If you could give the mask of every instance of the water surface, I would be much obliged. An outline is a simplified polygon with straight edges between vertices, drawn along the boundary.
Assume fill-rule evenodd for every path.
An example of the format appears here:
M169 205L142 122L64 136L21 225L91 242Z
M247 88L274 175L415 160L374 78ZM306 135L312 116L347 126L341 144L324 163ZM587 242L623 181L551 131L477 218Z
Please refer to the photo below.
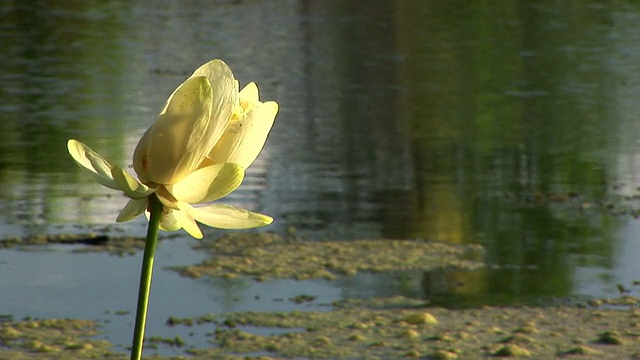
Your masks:
M175 87L199 65L213 58L224 58L242 84L257 81L263 100L278 100L281 110L263 153L249 171L242 186L225 201L271 215L277 220L267 230L282 233L292 230L311 239L414 238L485 245L487 262L503 266L501 270L366 275L336 281L255 283L183 279L168 271L158 271L154 283L149 335L165 334L163 324L168 316L197 316L208 312L305 308L325 309L334 298L400 295L427 297L435 304L454 307L532 302L544 304L577 297L617 295L616 284L630 285L640 271L637 260L639 224L633 214L640 181L639 108L640 80L640 10L634 2L507 2L381 1L364 5L356 1L317 2L285 0L254 1L131 2L68 1L63 3L17 2L0 5L0 213L0 229L4 238L48 233L93 231L108 225L111 232L144 235L145 219L114 226L114 218L126 200L83 175L65 152L66 139L78 138L115 163L130 165L133 148ZM133 310L140 258L68 253L69 248L57 247L52 251L0 251L0 312L17 316L96 318L109 321L105 337L126 345L133 316L114 314ZM195 242L185 235L161 244L157 267L195 263L205 256L190 248ZM315 304L295 305L283 299L303 293L320 296ZM220 230L205 229L205 237L220 236Z

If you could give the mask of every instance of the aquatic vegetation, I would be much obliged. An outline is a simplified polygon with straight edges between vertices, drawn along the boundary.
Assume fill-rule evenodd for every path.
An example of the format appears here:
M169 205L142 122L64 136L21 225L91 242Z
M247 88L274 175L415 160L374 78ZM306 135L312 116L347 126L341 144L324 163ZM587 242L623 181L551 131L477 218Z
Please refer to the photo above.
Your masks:
M426 270L441 268L468 270L482 268L485 264L478 260L483 252L482 247L478 245L453 245L431 241L409 240L369 239L342 241L336 240L314 241L306 241L296 238L284 238L276 234L264 233L253 234L245 233L232 233L216 239L202 241L198 247L210 253L211 257L198 264L174 268L183 275L196 278L204 275L218 277L231 278L239 276L249 276L259 280L264 280L272 278L315 279L321 278L331 280L342 275L354 275L360 272L402 271L415 269Z
M159 228L168 231L175 231L183 228L195 238L203 238L202 233L196 221L212 227L228 229L242 229L268 225L273 221L270 217L226 204L210 203L227 195L240 185L244 177L244 171L255 159L263 147L278 110L277 102L260 102L256 83L250 83L238 93L238 84L228 66L222 60L213 60L201 66L173 92L155 123L147 130L139 141L133 155L133 168L138 176L138 180L119 166L111 164L86 145L74 139L68 140L68 151L78 165L102 185L122 192L131 199L121 211L116 220L120 222L131 220L149 209L149 198L153 193L163 205Z
M202 238L203 234L196 221L209 226L226 229L245 229L268 225L274 220L270 217L226 204L210 203L229 194L241 184L245 170L255 159L262 149L277 114L278 106L275 102L260 103L257 85L252 82L241 91L229 67L221 60L213 60L200 67L172 93L154 124L149 127L137 144L133 156L133 167L139 179L133 177L121 167L111 164L88 146L74 139L68 140L66 148L76 163L102 185L123 192L130 200L119 213L117 221L129 221L146 211L149 222L142 267L131 358L137 360L141 358L154 259L160 229L168 231L183 229L195 238Z

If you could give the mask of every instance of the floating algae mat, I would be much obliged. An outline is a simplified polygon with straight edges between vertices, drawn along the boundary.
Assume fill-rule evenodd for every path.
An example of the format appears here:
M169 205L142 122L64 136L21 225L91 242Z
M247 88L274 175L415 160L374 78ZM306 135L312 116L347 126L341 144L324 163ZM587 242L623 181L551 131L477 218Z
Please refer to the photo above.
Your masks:
M289 278L301 280L322 278L333 279L341 275L354 275L359 272L372 272L414 270L431 270L441 268L464 270L472 270L482 267L482 249L479 245L450 245L438 242L415 240L391 240L307 241L295 238L291 239L268 233L233 233L212 241L204 241L197 247L208 252L212 256L199 264L174 268L183 275L193 277L207 276L230 278L243 275L252 277L258 280L265 280L275 278Z
M98 333L96 322L85 320L57 319L48 319L46 320L26 320L17 322L3 321L0 326L0 359L12 360L25 359L85 359L96 358L107 355L112 345L106 341L91 339L91 336Z
M325 311L258 312L254 311L217 313L185 318L167 317L167 338L148 338L145 354L162 353L162 347L172 347L173 356L153 355L153 359L280 359L303 358L332 359L446 359L509 358L552 359L558 358L601 359L640 358L640 353L636 345L640 339L640 315L638 299L629 296L614 300L594 300L580 307L555 306L545 307L489 307L453 310L429 306L424 300L399 297L368 300L349 299L335 303ZM241 232L197 244L198 249L208 253L210 258L199 264L175 268L185 275L222 277L249 276L261 280L273 278L292 278L296 279L333 278L357 273L441 268L474 269L484 265L475 259L483 257L479 246L453 246L435 242L390 240L314 241L286 238L266 233ZM51 319L14 321L8 318L0 323L0 359L127 359L129 355L117 349L118 345L94 337L100 330L100 324L87 320ZM56 243L88 244L91 250L120 254L139 248L138 240L127 241L117 238L69 238L14 240L13 246ZM314 301L301 295L299 301ZM199 333L204 335L205 343L200 342Z
M267 313L249 312L207 315L191 319L168 319L173 326L196 326L209 323L217 324L217 330L211 341L213 348L189 351L198 358L209 358L227 354L267 353L274 358L369 359L397 359L410 358L433 359L471 359L500 357L515 358L553 359L571 355L579 355L578 359L610 359L637 358L640 354L636 345L640 337L640 312L635 304L623 309L606 309L575 307L484 307L480 309L453 310L425 307L421 300L395 297L382 299L349 301L338 304L336 309L330 312L277 312ZM242 329L253 327L291 329L274 336L258 336Z
M73 250L78 253L93 252L105 252L110 254L119 256L132 255L144 249L145 238L124 236L120 237L107 235L98 233L90 233L86 234L58 234L36 235L25 237L17 237L0 239L0 248L26 250L33 250L35 246L53 245L57 244L68 245L87 245L84 247Z
M452 310L425 306L422 300L397 297L370 300L347 300L336 305L334 310L327 312L305 311L283 312L243 312L205 315L194 318L170 318L167 322L168 326L208 332L210 346L197 349L189 346L189 338L148 339L147 352L152 353L154 344L160 342L184 349L185 356L169 357L154 355L152 359L281 359L304 358L329 359L452 359L513 358L550 359L562 358L591 359L633 359L640 355L636 345L640 338L640 313L637 299L626 298L622 303L631 305L605 309L594 307L485 307L478 309ZM113 352L109 342L90 339L96 332L95 322L83 320L54 320L3 321L0 325L0 359L12 360L31 359L128 359L127 354ZM262 336L254 334L256 328L280 329L275 335Z

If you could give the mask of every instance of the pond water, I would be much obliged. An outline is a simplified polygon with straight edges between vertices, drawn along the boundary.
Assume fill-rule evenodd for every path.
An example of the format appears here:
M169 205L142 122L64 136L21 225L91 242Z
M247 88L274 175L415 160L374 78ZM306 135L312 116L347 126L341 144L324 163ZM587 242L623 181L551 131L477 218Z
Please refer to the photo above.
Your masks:
M324 309L335 299L399 294L427 297L436 305L459 307L487 304L548 303L592 296L615 296L620 283L637 293L631 282L639 279L640 227L636 200L640 183L640 27L640 6L631 1L599 2L513 1L509 2L379 1L368 3L344 0L324 2L286 0L111 2L77 0L62 2L9 2L0 4L0 231L3 238L51 233L95 231L108 226L110 232L143 236L147 225L143 219L115 226L114 218L126 200L83 175L66 153L66 139L78 138L115 163L127 166L138 138L152 122L173 89L199 65L213 58L224 58L242 85L255 80L264 100L278 100L281 109L263 153L248 172L244 184L225 201L271 215L277 220L267 230L283 234L294 229L298 235L311 239L414 238L485 245L487 262L503 266L498 270L368 275L334 281L272 281L185 279L161 267L196 263L206 255L190 249L196 242L186 235L160 244L153 287L148 336L164 336L167 316L196 316L218 311ZM0 315L103 319L106 338L123 347L129 345L141 255L122 257L70 253L71 247L56 246L32 251L0 250ZM286 299L303 293L319 297L312 304L294 304ZM218 229L203 229L208 238L222 234Z

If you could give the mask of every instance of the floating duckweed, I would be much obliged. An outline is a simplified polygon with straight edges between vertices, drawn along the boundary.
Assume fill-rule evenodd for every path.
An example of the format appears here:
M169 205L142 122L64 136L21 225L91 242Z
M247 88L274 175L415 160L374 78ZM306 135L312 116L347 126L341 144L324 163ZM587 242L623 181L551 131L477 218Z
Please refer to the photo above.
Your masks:
M503 329L498 326L489 326L482 330L489 333L500 334L504 334L505 332Z
M387 346L387 342L385 341L377 341L370 344L369 345L370 348L381 347L385 347Z
M598 299L591 299L586 303L590 306L594 307L598 307L602 306L603 302L602 300Z
M318 297L306 294L301 294L296 296L288 299L290 301L296 304L300 304L313 301Z
M625 342L619 333L605 330L629 327L629 318L639 314L613 310L605 307L600 310L571 308L489 307L473 310L448 310L440 308L427 308L438 327L415 327L427 324L427 320L411 321L410 316L424 316L425 300L397 297L392 299L347 300L334 303L334 310L323 312L253 313L211 314L189 319L170 318L167 323L173 326L194 326L205 323L203 332L216 332L215 337L210 333L212 346L207 349L194 349L181 339L185 354L193 354L193 360L216 358L239 359L269 350L274 358L318 358L331 359L421 357L440 359L472 358L481 353L502 356L539 356L546 359L561 354L598 355L598 351L572 341L577 338L595 340L599 344L621 345L607 347L607 354L619 358L631 354L634 344L630 341ZM274 277L295 277L294 270L303 278L335 277L349 272L423 269L424 264L414 265L422 254L414 254L403 263L394 258L411 249L423 249L429 256L430 246L435 246L435 255L447 252L428 242L368 240L349 242L321 242L317 244L270 235L250 235L243 233L237 239L247 239L236 244L231 241L223 242L217 255L216 244L204 244L212 253L212 258L196 266L182 269L197 277L205 275L233 277L247 275L267 280ZM38 321L0 322L0 359L63 359L68 360L98 358L125 359L124 355L111 353L110 344L90 338L95 332L95 323L84 321L50 319ZM292 329L288 332L277 331L275 335L261 336L221 327L226 318L230 323L265 328ZM270 260L281 250L292 253L284 255L276 276L269 272ZM626 298L601 302L607 304L630 306L638 303L637 299ZM296 251L303 260L305 254L314 253L306 259L312 266L297 267ZM449 259L456 259L459 247L450 247ZM417 334L433 341L407 341ZM448 329L446 334L434 335L435 330ZM512 336L506 337L504 329L513 330ZM312 253L325 247L332 251ZM566 344L577 346L564 352ZM377 253L392 253L388 259ZM230 263L222 261L223 256L230 258ZM544 314L545 321L540 321L540 314ZM38 241L52 241L41 237ZM195 327L187 331L200 331ZM73 240L62 238L60 242Z
M564 352L563 354L568 355L593 355L600 354L600 351L593 349L583 345L579 345L579 346L574 347Z
M421 312L423 313L418 313L412 314L406 317L404 320L406 322L413 325L436 325L438 324L438 320L432 315L431 314L426 312Z
M183 319L172 317L166 322L175 326L186 326L182 329L170 329L180 333L184 331L208 333L211 345L207 348L194 348L189 338L177 340L172 336L149 346L164 347L182 344L181 353L194 360L213 359L239 360L262 353L262 358L377 359L419 358L424 359L472 359L490 355L514 358L524 357L545 359L574 354L587 358L627 358L636 351L634 341L625 341L616 346L607 346L606 352L594 353L583 339L620 338L633 332L617 334L610 329L629 329L629 312L609 309L597 310L601 316L595 316L595 309L562 307L486 307L482 309L452 310L441 308L428 308L428 312L438 319L439 327L419 327L404 321L408 316L425 312L423 301L398 297L384 299L360 300L342 300L330 311L256 312L209 314L194 318ZM91 338L96 332L95 324L89 321L48 319L39 321L7 321L0 323L0 343L0 359L15 360L63 359L68 360L107 358L115 360L125 360L126 354L113 354L111 344ZM541 312L545 315L536 320L537 333L512 333L508 336L485 330L489 326L512 329L516 326L532 326L530 320L539 317ZM271 333L269 329L280 329L271 335L263 336L237 330L244 326L248 329L266 329L262 333ZM228 328L221 325L226 318L239 326L235 328ZM173 358L156 355L153 359L166 360ZM421 336L412 339L411 330ZM312 327L312 332L303 331ZM411 336L403 337L403 332Z
M322 347L324 346L328 346L332 345L332 342L330 338L329 337L321 336L320 336L313 341L314 346L318 346Z
M24 323L23 322L23 327L28 328L35 329L40 327L40 323L36 321L28 321Z
M398 336L402 338L408 338L410 339L417 338L421 335L415 330L411 329L407 329L403 331L398 335Z
M0 329L0 338L6 341L7 340L13 340L17 339L21 337L23 333L20 331L14 328L14 327L9 326L2 329Z
M344 241L307 241L285 238L270 233L235 233L226 235L219 239L199 243L198 248L210 252L211 258L196 265L174 268L184 276L195 277L205 276L228 277L232 274L250 276L258 280L263 281L273 278L290 278L299 280L316 279L325 279L332 280L341 275L353 276L360 272L374 272L418 269L429 270L443 267L468 270L481 268L484 264L476 261L466 260L467 252L481 250L478 245L452 245L429 241L407 240L388 240L384 239Z
M350 336L349 337L348 339L352 341L359 341L357 342L365 341L366 339L366 337L361 334L354 334Z
M499 341L502 343L510 343L529 344L534 342L536 341L532 338L523 334L516 334L507 337Z
M416 350L408 350L404 355L405 357L412 358L419 358L420 356L420 352Z
M81 253L92 252L106 252L110 254L119 256L132 255L144 247L145 238L125 237L114 237L93 233L88 233L84 234L41 234L20 238L10 238L0 239L0 248L12 248L17 246L20 249L28 249L28 246L38 245L59 244L83 244L88 246L78 249L74 249L73 252Z
M429 359L434 360L454 360L458 359L458 355L454 352L449 351L445 350L436 350L430 355Z
M414 350L427 360L438 350L448 351L461 358L471 358L482 353L507 357L529 357L552 358L562 353L557 351L567 343L586 336L596 337L614 321L628 323L628 313L621 311L601 310L605 316L600 323L593 323L593 310L562 307L555 308L517 307L486 307L482 309L448 310L441 308L429 308L428 313L439 321L440 327L421 327L405 321L409 316L425 313L415 308L425 306L423 302L413 299L395 298L364 300L345 300L332 304L336 307L330 312L301 311L266 313L250 312L215 315L219 319L232 318L239 324L269 328L292 328L291 332L266 337L254 336L243 340L240 336L216 336L216 342L225 345L220 350L210 349L208 354L234 353L243 354L253 351L263 351L266 343L277 343L279 347L273 357L294 358L320 358L341 359L366 358L400 358ZM502 331L486 331L487 327L493 326L497 329L512 328L516 324L523 327L535 327L539 332L527 333L514 332L506 338ZM630 345L612 348L617 354L628 351ZM434 329L447 329L447 332L433 334ZM420 335L414 339L408 330L414 331ZM558 328L564 328L556 335L550 335ZM300 329L312 329L311 333ZM414 341L422 338L426 341ZM534 325L533 318L538 319Z
M66 350L89 350L93 348L93 346L89 343L83 343L69 342L63 345Z
M517 345L510 344L501 347L493 353L494 356L505 357L526 357L531 356L531 352L525 348Z
M534 334L538 332L538 329L534 326L531 324L527 324L520 327L513 331L516 333L530 334Z
M453 338L447 334L442 334L444 335L437 335L429 337L428 340L434 341L451 342L453 341Z
M17 359L76 359L97 358L105 354L111 345L104 341L89 338L96 333L96 325L93 321L83 320L57 319L45 319L36 321L32 320L25 320L17 322L0 322L0 359L12 360Z
M353 329L365 330L366 329L369 327L367 324L361 322L357 322L357 323L350 324L349 323L348 328Z
M266 344L264 350L270 352L275 352L279 351L280 347L277 343L271 342Z
M617 331L605 331L599 335L599 337L596 341L597 343L609 345L622 345L624 342Z
M31 349L36 352L47 353L54 352L58 350L56 347L48 345L38 340L32 340L27 343L27 348Z

